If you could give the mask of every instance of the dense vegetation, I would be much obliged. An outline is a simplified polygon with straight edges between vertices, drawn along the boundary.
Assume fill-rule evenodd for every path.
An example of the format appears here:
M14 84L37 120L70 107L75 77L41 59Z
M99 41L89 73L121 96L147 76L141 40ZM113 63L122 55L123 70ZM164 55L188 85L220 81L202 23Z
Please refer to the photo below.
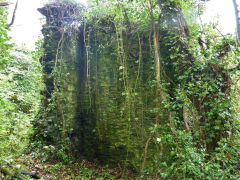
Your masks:
M26 165L31 166L42 163L47 173L57 174L54 178L97 179L234 179L240 179L240 149L239 90L239 46L234 35L223 35L216 25L202 24L201 15L204 10L204 4L197 0L121 0L99 0L91 1L88 9L73 1L65 0L57 3L49 3L39 10L47 19L42 31L44 37L43 42L37 42L36 50L31 52L10 44L6 28L6 8L1 6L0 57L1 68L0 81L0 131L0 156L7 159L14 158ZM6 172L6 160L2 159L0 170L6 175L17 176ZM104 165L119 169L107 169ZM87 158L92 164L81 160ZM27 156L18 157L23 153L27 153Z
M0 81L0 101L1 105L0 114L0 135L1 139L0 144L0 153L2 157L19 154L25 148L29 141L29 136L32 132L31 123L34 119L38 110L40 102L41 74L41 69L39 61L40 55L40 51L38 50L31 52L26 50L15 47L14 45L9 43L9 38L7 34L6 25L6 10L4 7L0 7L1 9L1 30L0 34L1 40L1 44L0 48L1 54Z

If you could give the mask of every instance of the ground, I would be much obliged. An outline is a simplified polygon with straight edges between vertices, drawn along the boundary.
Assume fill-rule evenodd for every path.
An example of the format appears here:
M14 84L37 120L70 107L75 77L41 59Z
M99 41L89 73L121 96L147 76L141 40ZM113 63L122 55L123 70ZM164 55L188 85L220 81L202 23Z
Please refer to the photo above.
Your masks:
M33 152L28 154L23 154L17 157L12 161L16 166L21 164L21 169L25 169L28 171L34 171L38 173L44 180L68 180L72 179L81 180L107 180L130 179L135 179L132 173L125 170L124 172L119 168L110 168L107 166L103 166L93 162L90 162L82 158L83 159L69 161L68 163L63 163L59 161L51 159L46 160L44 157L36 157L36 153ZM0 178L4 179L8 179L0 173ZM26 176L26 180L31 178Z

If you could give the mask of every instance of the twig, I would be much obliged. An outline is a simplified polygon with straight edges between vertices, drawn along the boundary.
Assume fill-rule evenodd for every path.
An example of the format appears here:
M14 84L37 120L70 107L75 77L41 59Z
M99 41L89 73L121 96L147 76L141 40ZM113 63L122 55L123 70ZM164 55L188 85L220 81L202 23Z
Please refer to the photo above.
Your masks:
M7 6L11 4L12 3L6 2L0 2L0 6Z
M6 29L9 29L13 24L15 20L16 11L18 6L18 0L17 0L14 10L12 18L11 23L7 25Z

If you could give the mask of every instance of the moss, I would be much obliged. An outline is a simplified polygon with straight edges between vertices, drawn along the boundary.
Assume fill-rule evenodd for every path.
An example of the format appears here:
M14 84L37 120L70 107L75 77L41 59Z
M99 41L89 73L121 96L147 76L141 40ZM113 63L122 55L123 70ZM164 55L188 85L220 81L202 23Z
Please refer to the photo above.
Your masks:
M59 49L59 58L57 66L57 82L61 105L63 110L66 124L67 136L70 140L71 148L73 153L77 158L81 154L86 156L90 159L97 158L100 162L114 164L118 163L134 169L140 169L143 156L144 146L148 136L149 128L155 123L154 101L155 89L149 90L149 82L154 87L154 75L149 71L154 64L149 47L147 43L142 44L142 58L139 63L139 40L137 36L131 36L124 35L124 46L125 52L124 57L119 57L118 48L119 50L116 29L102 20L99 24L94 25L94 21L87 24L79 24L79 28L71 28L65 20L55 16L52 18L48 15L61 11L63 15L65 11L69 10L69 6L57 5L47 5L43 9L50 12L43 13L48 19L43 31L45 39L45 55L43 65L48 78L44 81L48 89L42 94L48 94L49 105L43 107L45 115L41 118L50 121L43 131L47 133L42 135L42 139L47 139L49 144L58 144L62 142L62 125L63 121L60 114L57 110L54 99L56 94L53 87L53 73L55 59L57 51L57 45L60 39L60 33L63 23L66 29L62 46ZM151 143L150 148L149 161L151 161L157 146ZM104 25L113 28L107 33L101 30ZM124 66L121 58L125 58L129 61ZM148 32L145 32L146 36L141 37L148 40ZM76 14L69 14L70 17ZM127 73L128 78L123 74Z

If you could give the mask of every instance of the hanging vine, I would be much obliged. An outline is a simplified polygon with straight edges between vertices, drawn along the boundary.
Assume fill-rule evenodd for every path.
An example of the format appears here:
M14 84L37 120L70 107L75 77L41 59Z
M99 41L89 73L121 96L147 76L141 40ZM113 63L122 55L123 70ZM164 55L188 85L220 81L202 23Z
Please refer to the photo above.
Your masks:
M228 59L234 59L230 53L235 46L230 36L221 36L211 26L194 24L193 16L190 23L185 13L192 12L192 8L199 7L193 1L173 0L148 0L140 1L98 0L89 10L87 17L77 31L77 37L70 47L65 47L64 41L70 42L72 37L64 39L64 32L58 40L53 68L54 77L53 82L57 107L62 120L62 128L63 138L67 134L76 145L75 150L106 162L117 163L125 169L131 169L141 173L146 179L145 172L151 174L154 170L159 169L154 174L156 179L196 178L203 179L207 176L213 177L212 173L220 178L218 171L227 174L226 177L231 177L224 162L234 169L238 167L236 145L227 143L229 130L233 134L232 128L236 119L230 120L234 112L231 104L233 98L231 94L231 75L240 67L230 68L238 63L228 63ZM59 58L64 62L60 66L67 66L64 73L70 72L71 77L69 85L58 83L57 71L59 66ZM68 103L64 104L59 97L64 85L66 85ZM66 124L73 130L66 132ZM73 111L68 111L68 104ZM75 49L68 54L69 49Z
M65 35L64 29L61 33L61 36L59 41L58 42L57 48L56 51L56 56L54 66L53 73L54 71L54 78L53 80L55 95L57 108L61 116L62 120L62 134L65 142L66 136L66 123L63 110L62 109L60 99L58 86L57 81L57 66L59 58L59 50L61 50L60 54L61 53L62 55L62 48L64 41L64 33Z

